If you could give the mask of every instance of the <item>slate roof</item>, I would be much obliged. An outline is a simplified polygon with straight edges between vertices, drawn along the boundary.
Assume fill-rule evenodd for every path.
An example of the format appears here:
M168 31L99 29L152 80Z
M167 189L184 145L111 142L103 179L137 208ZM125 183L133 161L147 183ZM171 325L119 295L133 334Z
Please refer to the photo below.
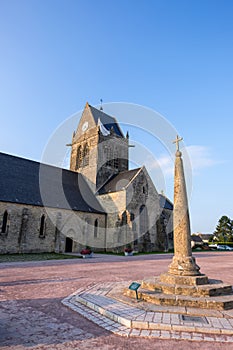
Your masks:
M115 133L115 134L121 137L125 137L124 136L115 118L110 116L102 111L97 109L94 107L90 105L89 106L96 124L98 123L98 119L100 118L100 120L107 130L110 131L112 127Z
M191 240L197 243L203 243L203 241L201 237L196 235L191 235Z
M82 175L78 173L26 159L2 153L0 153L0 201L4 201L8 202L39 206L45 206L63 209L71 209L76 211L104 213L104 211L94 195L91 191Z
M139 168L135 169L121 172L118 174L114 175L98 190L98 194L105 194L113 192L116 192L121 190L129 184L133 178L138 172L141 168Z
M173 205L171 201L165 196L161 194L159 194L160 206L162 208L166 209L173 210Z

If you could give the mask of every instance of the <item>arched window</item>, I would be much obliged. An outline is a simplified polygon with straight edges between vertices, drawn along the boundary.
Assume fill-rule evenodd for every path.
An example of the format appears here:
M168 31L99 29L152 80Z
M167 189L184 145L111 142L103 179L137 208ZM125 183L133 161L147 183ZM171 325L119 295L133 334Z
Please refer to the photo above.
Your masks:
M86 218L84 222L83 229L83 235L87 235L88 231L88 228L89 220Z
M77 151L76 164L76 169L79 169L81 167L82 161L82 153L81 146L79 146Z
M83 242L82 244L87 246L89 241L90 224L90 219L86 218L84 222L83 229L83 235L82 242Z
M119 159L118 158L114 158L113 163L114 168L117 169L119 168Z
M122 215L122 223L121 221L122 226L126 225L127 223L127 213L125 210Z
M134 212L133 214L131 211L130 216L131 227L133 231L136 231L136 225Z
M89 165L89 149L88 144L85 144L83 150L83 165L84 167L88 165Z
M45 216L44 214L41 216L40 225L39 237L44 237L45 235Z
M143 194L145 194L147 198L148 194L148 185L146 182L145 186L143 186L142 190Z
M148 230L148 216L147 209L145 205L142 205L140 208L140 234L143 234L147 232Z
M96 219L94 225L94 238L97 238L98 232L98 226L99 224L98 219Z
M3 215L2 229L1 232L3 233L7 233L7 228L8 214L7 210L6 210Z

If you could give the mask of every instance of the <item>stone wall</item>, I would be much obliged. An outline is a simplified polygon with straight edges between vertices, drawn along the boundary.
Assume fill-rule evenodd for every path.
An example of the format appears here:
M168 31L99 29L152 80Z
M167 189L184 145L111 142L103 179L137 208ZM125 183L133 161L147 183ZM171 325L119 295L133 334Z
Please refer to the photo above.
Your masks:
M107 213L107 251L114 251L123 250L118 248L125 246L125 238L122 234L122 213L124 213L126 209L126 190L110 193L98 196L97 197L103 207Z
M127 244L129 244L139 251L159 251L173 248L170 232L172 229L172 213L168 210L162 210L160 207L159 196L149 175L143 166L128 186L120 191L106 194L98 196L100 203L108 214L107 219L107 250L122 251Z
M65 252L67 247L67 236L71 239L71 251L78 253L83 246L88 245L92 247L97 251L104 251L106 244L106 219L104 214L87 213L61 209L47 208L20 204L1 202L0 205L0 254L11 253L49 252ZM7 213L7 221L6 228L4 231L3 222L4 213Z
M140 171L127 188L127 210L129 214L129 219L131 216L130 225L133 231L134 237L134 244L139 251L154 251L158 250L157 241L157 228L156 223L159 217L160 213L159 197L157 192L144 166Z

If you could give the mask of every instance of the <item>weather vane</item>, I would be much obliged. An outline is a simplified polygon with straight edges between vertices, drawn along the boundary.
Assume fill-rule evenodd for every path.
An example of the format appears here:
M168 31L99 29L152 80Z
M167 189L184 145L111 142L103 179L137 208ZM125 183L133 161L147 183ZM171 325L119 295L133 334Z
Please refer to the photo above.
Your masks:
M100 110L103 111L102 101L103 102L102 98L101 97L100 102Z

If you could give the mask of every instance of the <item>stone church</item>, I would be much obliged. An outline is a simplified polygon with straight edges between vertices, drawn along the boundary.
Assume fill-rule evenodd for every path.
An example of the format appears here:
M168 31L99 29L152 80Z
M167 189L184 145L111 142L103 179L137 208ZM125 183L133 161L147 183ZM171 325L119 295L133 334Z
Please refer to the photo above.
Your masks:
M0 152L0 253L61 252L79 252L84 246L89 246L95 251L108 251L121 252L128 244L136 251L166 251L173 248L172 217L173 205L166 196L158 193L145 167L129 170L129 134L124 135L116 119L104 113L103 109L97 109L87 103L82 114L77 130L73 133L71 145L70 170L65 169L6 154Z

